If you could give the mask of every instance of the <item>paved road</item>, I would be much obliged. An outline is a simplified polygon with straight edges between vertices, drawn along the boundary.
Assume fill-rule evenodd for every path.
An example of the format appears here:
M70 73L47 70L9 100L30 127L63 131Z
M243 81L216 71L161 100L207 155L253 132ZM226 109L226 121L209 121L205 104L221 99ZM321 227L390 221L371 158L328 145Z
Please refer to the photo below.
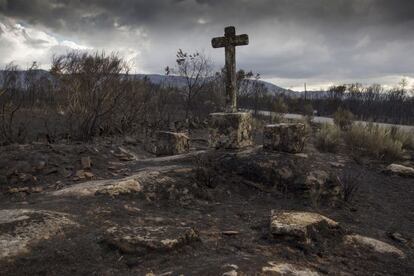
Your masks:
M410 125L400 125L396 124L380 123L375 123L373 124L378 125L384 127L389 127L396 126L402 129L409 131L414 131L414 126ZM333 124L333 119L328 117L315 116L313 119L314 122L319 123L329 123ZM289 114L289 113L284 115L285 118L290 119L299 119L303 118L303 116L299 114ZM273 112L267 111L259 111L259 114L267 116L268 116ZM370 122L362 121L357 121L355 122L365 124L369 123Z

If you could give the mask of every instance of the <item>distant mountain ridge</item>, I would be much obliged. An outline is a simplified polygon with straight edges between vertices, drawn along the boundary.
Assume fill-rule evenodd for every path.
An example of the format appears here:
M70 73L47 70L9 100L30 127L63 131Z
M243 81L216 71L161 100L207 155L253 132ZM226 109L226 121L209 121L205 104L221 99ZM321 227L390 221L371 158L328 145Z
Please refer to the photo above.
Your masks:
M185 78L180 76L171 75L151 74L132 74L128 77L135 79L142 79L147 78L151 83L158 84L168 83L174 86L179 87L185 86ZM283 95L296 98L301 97L303 93L283 88L274 84L262 80L258 80L258 82L264 84L269 94L274 95ZM21 70L23 71L18 71L18 79L19 87L23 88L27 87L26 78L27 80L27 71ZM44 70L35 70L33 73L33 77L36 79L45 78L52 79L51 75L48 71ZM0 86L2 86L4 81L3 79L5 70L0 70ZM255 79L250 81L256 81Z

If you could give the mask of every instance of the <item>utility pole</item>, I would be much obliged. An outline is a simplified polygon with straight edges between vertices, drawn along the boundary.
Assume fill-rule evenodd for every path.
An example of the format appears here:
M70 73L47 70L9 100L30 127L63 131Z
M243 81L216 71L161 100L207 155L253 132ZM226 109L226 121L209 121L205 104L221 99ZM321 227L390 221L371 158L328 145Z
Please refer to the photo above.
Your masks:
M304 84L305 98L305 102L307 99L307 90L306 81Z

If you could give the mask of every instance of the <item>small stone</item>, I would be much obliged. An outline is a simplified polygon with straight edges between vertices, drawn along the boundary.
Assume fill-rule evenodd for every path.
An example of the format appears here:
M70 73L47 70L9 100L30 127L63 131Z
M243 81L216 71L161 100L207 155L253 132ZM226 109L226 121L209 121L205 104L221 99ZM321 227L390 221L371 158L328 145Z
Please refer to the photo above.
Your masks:
M23 182L35 181L37 180L36 177L33 176L33 175L26 173L22 173L18 175L19 180Z
M116 196L140 192L142 189L141 184L137 181L133 179L129 179L129 180L122 181L112 184L107 185L97 190L96 194L106 194L112 196Z
M35 187L33 187L29 190L33 193L39 193L43 191L43 188L39 186Z
M343 168L345 165L341 163L337 162L330 162L329 164L334 168Z
M286 181L292 178L293 177L293 173L292 170L287 167L283 167L281 168L276 170L277 174L281 179Z
M43 170L46 166L46 162L42 160L40 161L39 161L36 163L35 168L38 172L39 171Z
M222 234L228 236L232 236L240 234L240 232L238 231L222 231Z
M296 276L316 276L320 275L316 272L305 268L300 268L295 265L290 264L288 263L284 263L268 262L269 266L266 266L262 268L262 272L266 275L275 275Z
M391 164L383 171L388 174L392 174L401 176L406 177L414 177L414 168L405 166L398 164Z
M238 274L236 270L232 270L227 272L226 272L221 275L223 276L237 276Z
M142 210L140 209L136 207L135 207L125 204L124 207L127 211L134 213L138 213Z
M91 159L89 156L83 156L85 157L81 157L81 163L82 167L84 170L88 170L91 169L92 164Z
M405 243L404 244L408 243L408 240L403 237L400 233L396 232L392 233L388 233L388 236L392 239L401 243Z
M303 150L305 143L306 138L305 131L305 125L301 123L282 123L280 124L268 125L264 127L263 138L263 149L271 151L279 151L291 153L299 153Z
M404 252L397 248L396 247L384 242L368 237L356 234L352 234L354 235L346 235L344 238L344 243L348 245L356 246L360 246L368 248L376 252L383 254L392 254L397 256L401 258L404 258L405 256Z
M281 212L276 210L272 210L271 214L270 229L271 234L275 237L284 237L298 239L296 240L308 243L315 232L320 232L323 230L328 230L335 229L339 227L338 223L326 217L316 213L306 212Z
M89 179L94 177L95 175L93 173L85 171L84 174L86 178L90 178Z
M93 178L94 176L94 174L90 172L82 170L78 170L75 175L75 180L79 179L82 180L88 178Z
M127 144L136 145L138 142L136 138L131 136L127 136L124 138L124 142Z
M308 154L304 153L295 153L297 154L293 154L297 157L298 157L306 159L308 158Z
M223 268L232 268L234 270L238 270L239 268L237 265L233 264L226 264L221 267Z
M23 193L21 192L28 193L29 191L29 187L17 187L13 188L9 188L8 193L12 194L19 193Z

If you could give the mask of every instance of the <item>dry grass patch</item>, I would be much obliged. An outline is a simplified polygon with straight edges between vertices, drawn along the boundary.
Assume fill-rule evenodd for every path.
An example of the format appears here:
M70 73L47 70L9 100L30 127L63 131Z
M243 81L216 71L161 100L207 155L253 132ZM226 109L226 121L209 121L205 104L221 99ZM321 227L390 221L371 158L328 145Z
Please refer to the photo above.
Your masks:
M403 147L403 143L397 135L393 135L394 131L391 128L381 127L377 125L370 124L366 125L360 124L355 124L344 134L345 141L348 147L354 152L361 154L366 155L380 159L393 160L400 159L403 155L404 152Z
M322 151L331 152L336 152L341 141L341 131L339 127L335 125L325 123L317 133L316 136L316 140L315 144L318 149Z

